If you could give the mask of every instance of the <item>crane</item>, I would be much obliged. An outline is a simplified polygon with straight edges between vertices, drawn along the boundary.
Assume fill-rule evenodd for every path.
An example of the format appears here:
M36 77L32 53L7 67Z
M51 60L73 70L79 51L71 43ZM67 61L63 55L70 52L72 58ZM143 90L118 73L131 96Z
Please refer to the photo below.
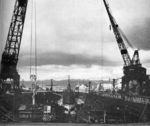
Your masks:
M2 82L0 83L2 83L8 79L10 79L13 84L13 89L18 89L19 87L19 85L20 75L18 74L17 67L18 60L20 48L23 31L25 19L27 7L28 0L16 0L15 4L11 21L9 29L7 38L5 47L2 55L1 66L0 74L0 78ZM3 89L3 84L2 87Z
M140 61L138 50L135 50L132 60L131 59L129 55L128 51L124 43L122 36L124 37L127 42L129 42L124 34L122 33L111 12L110 9L108 2L105 1L107 0L103 0L104 4L106 8L107 13L111 23L116 40L121 53L122 57L124 61L124 65L123 69L124 75L122 78L122 90L125 90L123 89L124 87L126 91L129 91L129 83L132 84L136 82L137 88L139 85L138 93L141 94L147 95L148 94L142 91L146 90L148 90L143 88L144 87L149 87L149 81L150 83L149 77L150 76L146 75L146 70L145 68L141 66ZM121 37L121 33L123 34ZM147 86L144 86L145 85Z
M108 14L110 20L113 30L115 36L117 41L118 46L120 50L122 57L124 61L124 65L127 66L131 65L131 59L127 50L127 47L125 45L120 33L118 27L119 29L119 27L111 13L109 6L109 4L104 0L103 0Z
M124 41L123 40L123 39L124 38L128 44L129 44L131 48L133 48L132 44L131 44L123 32L119 27L119 26L116 21L112 14L111 13L110 8L108 2L105 1L107 0L103 0L104 2L104 4L106 8L111 24L113 29L114 34L116 38L118 46L120 50L122 57L123 58L125 67L124 68L128 66L135 65L140 65L140 60L138 50L135 50L132 60L131 59L126 46L125 45ZM123 37L122 39L122 35Z

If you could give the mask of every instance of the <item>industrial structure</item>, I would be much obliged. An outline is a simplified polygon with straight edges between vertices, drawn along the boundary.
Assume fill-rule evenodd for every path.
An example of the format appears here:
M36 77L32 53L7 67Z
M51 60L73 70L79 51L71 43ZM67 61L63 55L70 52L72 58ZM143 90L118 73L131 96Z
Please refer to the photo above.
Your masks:
M17 67L18 60L20 48L23 31L25 20L26 13L28 0L16 0L12 17L10 25L6 42L5 48L2 55L1 66L0 75L1 85L2 89L5 89L7 84L6 81L8 79L10 79L11 84L12 83L9 87L10 87L10 89L13 84L13 89L19 89L19 87L20 75L18 74Z
M135 93L135 92L139 94L140 95L150 95L149 90L150 92L150 82L149 77L150 76L146 75L146 69L141 65L139 55L138 50L135 50L132 60L131 59L122 37L119 31L119 26L116 22L115 19L111 13L110 8L108 2L105 1L107 0L103 0L108 14L115 37L123 59L124 63L123 71L124 75L122 78L122 91L126 93L129 93L130 89L130 83L133 84L135 82L136 87L133 88L137 88L137 90L130 93Z
M67 89L62 92L58 95L53 90L53 82L51 79L51 86L50 91L40 92L36 91L36 81L35 83L34 92L20 92L19 96L15 91L14 96L6 97L2 97L6 95L6 91L13 89L15 90L20 88L19 82L20 80L20 76L17 70L17 66L20 48L23 31L24 26L28 0L16 0L13 14L4 51L2 55L0 75L0 86L4 93L4 94L0 95L0 101L6 101L0 104L0 119L4 118L2 117L8 118L12 121L14 121L14 118L9 117L5 114L9 111L17 111L16 114L19 110L19 117L28 119L28 116L32 120L33 118L38 117L39 120L42 121L43 113L43 106L45 111L44 116L44 120L48 120L49 116L53 117L53 122L65 122L65 119L68 115L64 113L66 112L65 105L73 106L69 108L69 114L71 113L71 109L73 109L72 117L69 115L69 122L71 118L76 122L91 122L92 119L96 123L125 122L133 122L150 121L150 83L150 76L146 74L146 68L142 67L139 56L138 50L135 50L134 54L132 59L131 59L126 46L123 40L121 33L122 33L110 10L109 3L105 0L103 0L104 4L106 8L117 43L122 57L124 62L123 71L124 74L122 78L122 87L120 92L115 92L115 78L113 81L113 91L111 92L100 91L96 92L90 89L92 82L89 82L89 92L83 93L75 92L71 89L70 78L68 80ZM62 97L64 106L60 106L57 103ZM77 104L77 99L82 99L82 104ZM7 79L10 79L11 84L7 84ZM16 107L21 107L19 106L23 106L20 110ZM33 105L32 102L32 97L33 99ZM15 106L17 109L14 110ZM46 110L48 107L49 111ZM14 105L10 107L9 105ZM23 97L25 100L23 101Z

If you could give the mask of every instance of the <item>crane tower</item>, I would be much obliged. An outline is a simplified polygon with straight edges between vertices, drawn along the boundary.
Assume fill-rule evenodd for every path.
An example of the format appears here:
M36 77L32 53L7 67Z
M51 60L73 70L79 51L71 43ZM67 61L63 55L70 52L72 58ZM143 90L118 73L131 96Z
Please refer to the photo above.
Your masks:
M120 51L123 59L124 61L124 65L123 69L124 75L122 78L122 91L126 92L124 93L128 93L132 92L132 94L135 93L137 93L141 95L150 95L149 90L150 92L150 87L149 83L150 83L149 77L150 76L146 75L146 70L145 68L141 66L140 61L138 50L135 50L132 60L131 59L129 55L128 51L125 45L122 37L119 31L119 27L115 20L115 19L112 14L110 10L110 8L108 2L105 1L107 0L103 0L104 4L106 8L107 13L110 20L111 26L112 26L115 37Z
M5 47L2 55L1 66L0 74L0 78L3 84L1 84L2 86L2 88L4 88L3 85L5 80L10 79L13 84L13 88L19 88L19 84L20 76L18 73L17 68L18 59L20 48L23 31L25 19L27 7L28 0L16 0L15 4L11 21L9 29L7 38Z

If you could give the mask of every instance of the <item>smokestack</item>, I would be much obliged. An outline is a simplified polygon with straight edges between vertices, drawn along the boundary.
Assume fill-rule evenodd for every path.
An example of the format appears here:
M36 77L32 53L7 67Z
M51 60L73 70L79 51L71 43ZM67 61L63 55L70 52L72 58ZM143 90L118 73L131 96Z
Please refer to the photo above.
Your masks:
M70 80L70 74L68 77L68 83L67 88L70 89L71 89Z

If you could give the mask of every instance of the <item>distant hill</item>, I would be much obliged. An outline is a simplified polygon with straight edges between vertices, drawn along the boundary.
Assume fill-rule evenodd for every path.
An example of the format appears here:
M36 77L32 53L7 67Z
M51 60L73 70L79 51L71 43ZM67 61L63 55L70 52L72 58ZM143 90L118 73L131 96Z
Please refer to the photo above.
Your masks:
M85 85L89 86L89 81L91 81L91 84L95 86L98 84L99 84L103 81L99 80L86 80L82 79L84 80L76 79L72 79L70 80L71 88L73 88L74 89L77 84L87 84ZM65 87L67 87L68 81L69 80L53 80L53 85ZM36 83L42 87L46 87L51 84L51 80L44 80L40 81L36 81L38 82ZM31 87L31 82L29 81L23 81L25 82L21 82L20 84L25 83L23 84L27 87ZM104 83L109 83L109 80L105 81L102 82Z

